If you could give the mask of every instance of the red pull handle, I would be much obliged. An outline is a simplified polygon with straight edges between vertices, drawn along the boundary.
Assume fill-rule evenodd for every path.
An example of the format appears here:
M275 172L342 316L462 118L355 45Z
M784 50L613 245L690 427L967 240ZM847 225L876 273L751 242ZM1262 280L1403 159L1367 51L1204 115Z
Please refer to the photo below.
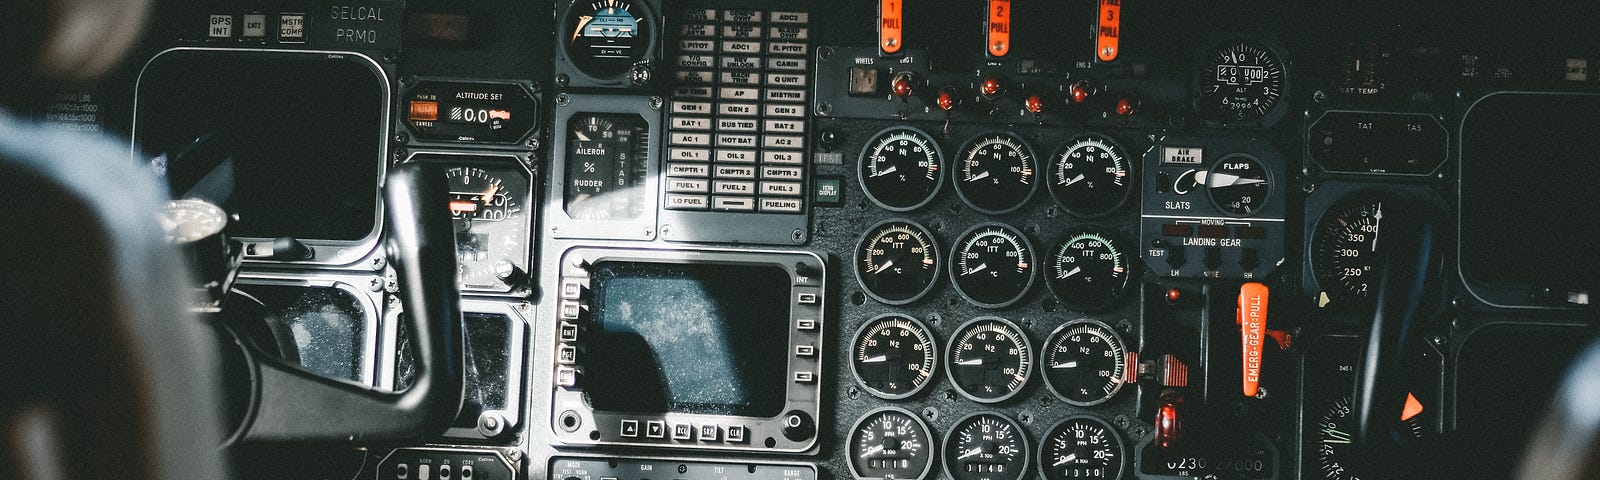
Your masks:
M1268 311L1269 289L1263 284L1255 282L1243 284L1238 299L1237 322L1240 327L1242 355L1242 392L1245 396L1254 397L1258 393L1261 374Z

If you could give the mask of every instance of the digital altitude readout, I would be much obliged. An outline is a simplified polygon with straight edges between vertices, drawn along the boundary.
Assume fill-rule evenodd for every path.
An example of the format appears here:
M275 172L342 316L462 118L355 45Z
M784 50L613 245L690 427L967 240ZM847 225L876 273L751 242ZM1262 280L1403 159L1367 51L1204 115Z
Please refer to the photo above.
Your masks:
M405 108L407 125L419 139L429 141L460 142L515 143L528 136L538 124L538 103L523 86L514 83L429 81L420 83L408 93Z

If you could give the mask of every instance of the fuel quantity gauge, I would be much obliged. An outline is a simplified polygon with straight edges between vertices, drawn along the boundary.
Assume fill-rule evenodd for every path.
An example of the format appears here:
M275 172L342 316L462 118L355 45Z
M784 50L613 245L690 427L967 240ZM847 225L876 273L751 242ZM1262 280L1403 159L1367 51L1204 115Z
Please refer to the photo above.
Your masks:
M932 234L919 224L906 220L895 219L882 222L869 229L859 242L854 262L858 281L867 295L885 304L896 305L911 303L925 296L933 287L939 277L941 253Z
M930 474L933 466L933 438L927 425L916 415L907 410L896 407L884 407L868 413L856 422L850 433L847 447L848 461L852 475L858 480L923 480Z

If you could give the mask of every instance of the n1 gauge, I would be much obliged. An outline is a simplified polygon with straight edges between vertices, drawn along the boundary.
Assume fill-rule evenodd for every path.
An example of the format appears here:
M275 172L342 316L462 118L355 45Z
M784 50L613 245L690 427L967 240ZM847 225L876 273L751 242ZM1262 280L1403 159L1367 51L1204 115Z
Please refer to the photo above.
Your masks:
M1132 190L1131 176L1125 150L1113 140L1099 135L1089 134L1068 140L1051 159L1047 185L1051 195L1059 205L1069 212L1079 216L1092 218L1105 216L1115 211L1127 201Z
M944 182L943 167L943 156L936 142L926 133L913 127L893 127L879 132L865 147L859 160L858 175L862 187L869 200L890 211L909 211L924 206L932 200Z
M992 412L977 412L969 415L957 421L947 435L943 447L942 456L946 472L956 480L1019 480L1027 474L1031 455L1028 435L1017 422L1001 414Z
M930 384L939 358L936 339L922 322L909 316L891 313L872 318L860 327L852 344L851 370L859 384L871 394L886 399L902 399L915 394Z
M934 440L927 425L921 418L909 411L898 407L885 407L869 412L858 420L849 433L847 449L848 460L852 475L858 480L921 480L927 478L932 469L934 453Z
M956 190L963 201L974 210L989 214L1002 214L1014 211L1022 207L1037 189L1035 160L1032 150L1024 140L1010 133L990 133L974 138L963 148L956 175Z
M947 374L960 393L968 398L981 403L997 403L1008 399L1019 393L1030 379L1033 366L1032 346L1025 332L1011 321L997 317L979 317L960 326L952 336L947 357Z
M1119 432L1103 420L1089 416L1075 416L1064 419L1053 426L1044 437L1039 453L1039 468L1044 480L1075 480L1084 479L1117 480L1122 479L1127 449Z
M902 305L918 300L932 289L939 275L940 251L932 234L918 223L896 219L882 222L870 228L860 241L855 254L855 270L858 281L867 295L885 304Z
M1119 299L1129 283L1131 266L1128 253L1106 234L1087 231L1074 234L1056 248L1047 268L1047 285L1056 297L1068 306L1078 311L1100 311L1112 305Z

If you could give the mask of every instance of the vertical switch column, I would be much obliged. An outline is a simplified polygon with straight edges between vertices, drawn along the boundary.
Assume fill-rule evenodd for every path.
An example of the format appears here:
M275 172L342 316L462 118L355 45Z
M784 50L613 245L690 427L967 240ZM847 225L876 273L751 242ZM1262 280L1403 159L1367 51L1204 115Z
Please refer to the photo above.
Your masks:
M809 43L810 37L809 14L800 12L770 12L770 21L766 29L767 47L766 63L768 74L762 93L763 111L760 198L760 211L776 213L803 213L806 177L805 156L808 73Z
M713 85L716 79L717 23L720 14L716 9L687 10L678 29L674 48L677 55L671 58L675 68L673 89L669 112L666 178L664 182L666 209L704 210L710 207L711 142L713 133Z

